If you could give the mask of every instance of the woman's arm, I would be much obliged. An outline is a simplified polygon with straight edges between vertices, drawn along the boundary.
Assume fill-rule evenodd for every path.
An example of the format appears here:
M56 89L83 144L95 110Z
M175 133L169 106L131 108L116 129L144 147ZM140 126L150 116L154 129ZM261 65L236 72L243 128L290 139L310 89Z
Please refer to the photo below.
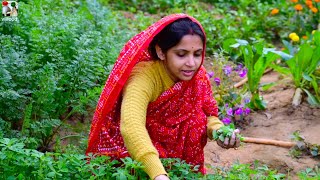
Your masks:
M132 158L142 163L144 167L145 172L153 179L157 176L163 174L167 174L159 158L159 155L156 149L153 145L146 128L146 116L147 108L149 103L152 98L154 85L147 75L139 74L135 76L131 76L124 88L123 94L123 98L121 108L121 118L120 125L121 133L123 137L125 145L128 151Z

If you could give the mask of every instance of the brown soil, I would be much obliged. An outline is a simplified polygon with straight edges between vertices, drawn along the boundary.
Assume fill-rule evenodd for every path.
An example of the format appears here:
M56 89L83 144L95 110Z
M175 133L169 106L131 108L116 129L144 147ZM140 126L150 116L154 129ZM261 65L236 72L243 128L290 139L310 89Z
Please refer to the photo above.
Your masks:
M275 72L271 72L263 76L261 82L278 82L280 83L267 91L261 92L264 98L268 103L268 108L264 111L259 111L251 113L246 119L248 123L241 131L242 135L247 137L266 138L287 141L291 141L290 137L294 131L299 130L300 134L304 136L307 142L320 144L319 132L320 128L320 109L311 107L308 104L305 99L299 107L293 108L291 104L292 98L294 93L294 89L291 82L285 79L281 79L281 76ZM209 141L205 149L205 163L215 166L231 166L234 162L247 163L252 163L256 160L267 165L271 168L276 169L280 172L289 175L290 179L297 179L296 173L307 168L320 164L319 158L315 159L310 156L304 156L298 159L290 156L289 149L285 148L268 145L248 144L242 144L237 150L233 149L229 149L227 150L220 147L213 141Z

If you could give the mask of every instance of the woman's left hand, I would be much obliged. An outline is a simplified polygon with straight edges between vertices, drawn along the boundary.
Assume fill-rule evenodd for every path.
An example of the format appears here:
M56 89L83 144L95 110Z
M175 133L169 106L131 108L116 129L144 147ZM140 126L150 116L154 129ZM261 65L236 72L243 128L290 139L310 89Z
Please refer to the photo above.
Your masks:
M228 149L231 148L236 148L240 146L240 139L237 135L241 132L240 131L239 129L235 129L233 132L231 137L225 137L224 141L222 141L218 139L217 142L217 143L220 147Z

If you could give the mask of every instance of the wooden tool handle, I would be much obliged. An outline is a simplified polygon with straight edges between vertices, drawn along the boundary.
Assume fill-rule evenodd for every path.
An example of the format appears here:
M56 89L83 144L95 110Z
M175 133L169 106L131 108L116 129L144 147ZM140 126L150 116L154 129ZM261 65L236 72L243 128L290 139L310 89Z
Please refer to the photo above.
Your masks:
M247 143L251 143L262 144L278 146L283 147L290 148L296 145L296 143L287 141L272 140L270 139L257 138L247 137L243 137L241 141Z

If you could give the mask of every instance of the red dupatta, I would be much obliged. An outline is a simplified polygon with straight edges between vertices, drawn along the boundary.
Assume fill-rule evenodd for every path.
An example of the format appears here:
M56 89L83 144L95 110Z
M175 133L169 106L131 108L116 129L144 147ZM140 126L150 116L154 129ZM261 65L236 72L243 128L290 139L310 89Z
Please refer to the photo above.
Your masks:
M202 173L204 171L203 167L204 159L203 149L207 141L206 130L207 116L217 116L218 110L212 95L210 82L207 77L205 69L201 67L193 79L189 81L182 81L178 82L172 87L161 94L156 101L150 103L147 110L146 127L153 143L159 153L160 157L167 158L180 158L195 165L200 165ZM152 60L148 50L149 45L153 38L157 34L166 26L178 19L187 17L198 24L204 32L200 23L194 18L184 14L173 14L162 19L135 36L126 43L121 52L106 83L96 108L92 122L86 154L90 153L102 155L107 155L117 159L129 156L120 133L120 110L122 98L121 93L122 89L128 78L133 68L138 62ZM202 63L205 55L203 50Z

